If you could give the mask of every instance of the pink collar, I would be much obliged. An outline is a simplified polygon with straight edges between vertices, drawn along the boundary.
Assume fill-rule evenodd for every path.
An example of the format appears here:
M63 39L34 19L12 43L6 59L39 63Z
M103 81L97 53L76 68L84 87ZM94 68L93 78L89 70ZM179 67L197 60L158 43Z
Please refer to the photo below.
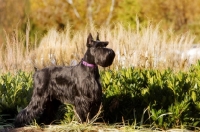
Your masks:
M97 65L88 63L87 62L82 60L82 64L88 67L91 67L93 68Z

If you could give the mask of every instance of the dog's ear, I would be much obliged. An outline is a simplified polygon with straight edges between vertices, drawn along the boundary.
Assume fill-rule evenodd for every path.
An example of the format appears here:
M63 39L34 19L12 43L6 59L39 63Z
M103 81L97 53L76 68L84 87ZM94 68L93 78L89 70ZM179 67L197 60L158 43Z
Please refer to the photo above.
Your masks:
M86 47L91 47L93 44L93 38L91 32L88 36L86 45L88 46Z
M97 31L97 34L96 41L100 41L99 37L99 33Z

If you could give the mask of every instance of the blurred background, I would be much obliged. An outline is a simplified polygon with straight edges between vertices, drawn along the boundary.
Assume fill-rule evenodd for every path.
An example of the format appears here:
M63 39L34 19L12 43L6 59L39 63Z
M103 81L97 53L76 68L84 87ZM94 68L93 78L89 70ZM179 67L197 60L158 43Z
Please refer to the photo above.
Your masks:
M200 0L135 0L70 0L0 0L0 46L5 40L5 33L8 35L14 33L15 29L19 30L22 34L26 34L26 29L27 21L30 21L30 39L33 39L36 34L39 40L45 32L49 29L53 27L59 30L63 30L68 22L73 30L78 30L92 23L96 26L99 27L103 25L112 25L116 23L116 22L120 22L127 26L135 27L136 23L135 18L137 16L141 24L145 24L149 22L156 23L160 23L160 25L163 30L173 27L174 32L179 33L184 33L189 31L196 36L195 43L198 43L200 39Z
M200 0L116 0L30 0L0 0L0 71L23 70L33 70L33 67L41 68L51 65L71 65L71 61L79 61L83 55L85 50L85 44L87 36L90 32L94 35L99 31L101 40L109 41L109 45L116 53L116 58L112 67L117 67L132 66L148 68L162 68L184 69L197 61L200 57Z

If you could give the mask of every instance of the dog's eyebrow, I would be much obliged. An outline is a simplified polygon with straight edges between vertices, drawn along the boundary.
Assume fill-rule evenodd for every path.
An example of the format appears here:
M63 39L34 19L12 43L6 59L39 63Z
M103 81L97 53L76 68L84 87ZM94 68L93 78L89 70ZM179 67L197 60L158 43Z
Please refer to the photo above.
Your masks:
M96 45L94 46L99 47L105 46L104 45L103 46L104 42L98 41L96 41Z

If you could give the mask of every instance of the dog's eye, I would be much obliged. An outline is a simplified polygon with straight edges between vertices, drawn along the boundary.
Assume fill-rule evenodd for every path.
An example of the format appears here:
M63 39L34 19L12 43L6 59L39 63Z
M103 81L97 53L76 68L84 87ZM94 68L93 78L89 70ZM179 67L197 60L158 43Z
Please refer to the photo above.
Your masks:
M94 47L99 48L103 47L99 44L98 44Z

